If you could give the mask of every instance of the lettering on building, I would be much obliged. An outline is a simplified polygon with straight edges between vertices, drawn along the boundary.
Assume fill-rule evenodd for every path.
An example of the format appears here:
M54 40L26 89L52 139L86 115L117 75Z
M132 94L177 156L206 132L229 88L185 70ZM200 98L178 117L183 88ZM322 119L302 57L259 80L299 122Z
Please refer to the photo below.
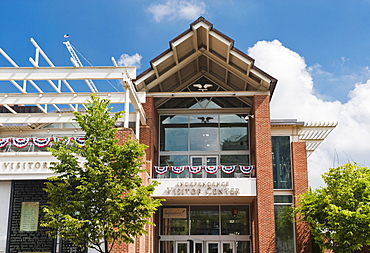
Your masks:
M235 196L240 194L239 188L235 187L230 187L228 182L178 182L175 186L171 187L167 187L165 191L166 195L183 196Z

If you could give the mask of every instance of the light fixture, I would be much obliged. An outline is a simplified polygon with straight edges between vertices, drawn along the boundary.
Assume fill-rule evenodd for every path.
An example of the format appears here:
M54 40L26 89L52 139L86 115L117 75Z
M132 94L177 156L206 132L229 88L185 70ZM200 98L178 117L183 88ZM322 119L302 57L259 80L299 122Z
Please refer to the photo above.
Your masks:
M238 213L238 209L237 208L233 208L231 211L231 213L234 219L235 217L236 219L236 217Z

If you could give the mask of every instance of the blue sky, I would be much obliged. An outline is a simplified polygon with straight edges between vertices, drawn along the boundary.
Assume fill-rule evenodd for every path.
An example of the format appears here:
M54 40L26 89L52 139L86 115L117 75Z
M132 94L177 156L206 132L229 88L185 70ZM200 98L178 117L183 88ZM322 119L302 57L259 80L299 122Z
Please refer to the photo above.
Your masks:
M303 120L324 120L329 119L340 123L345 116L356 122L356 126L349 125L349 119L344 124L347 128L338 131L336 139L347 138L370 143L370 136L361 132L364 126L370 126L369 104L358 100L362 96L367 99L370 74L370 0L313 0L309 1L285 0L278 1L236 0L112 0L107 1L95 0L65 0L61 1L49 0L0 0L0 46L19 66L31 66L27 58L34 57L34 46L28 41L32 36L57 66L70 65L68 52L62 43L64 34L69 34L71 43L95 66L111 66L111 56L119 60L124 53L128 62L139 66L138 74L149 67L149 61L169 47L168 42L187 29L192 22L202 15L213 24L215 28L234 39L236 47L254 57L257 65L278 79L278 89L272 102L272 117L293 117ZM325 164L326 168L333 165L333 154L337 151L338 163L355 160L361 163L367 164L366 158L370 151L370 148L358 153L354 147L361 146L357 142L343 148L341 143L329 140L319 153L312 164L316 164L324 159L321 155L325 156L329 164ZM297 98L311 101L307 107L300 104L283 104L289 98L277 94L296 89ZM8 62L0 55L0 66L10 66ZM347 136L361 131L357 139ZM332 110L323 112L323 106ZM307 111L317 112L311 116Z

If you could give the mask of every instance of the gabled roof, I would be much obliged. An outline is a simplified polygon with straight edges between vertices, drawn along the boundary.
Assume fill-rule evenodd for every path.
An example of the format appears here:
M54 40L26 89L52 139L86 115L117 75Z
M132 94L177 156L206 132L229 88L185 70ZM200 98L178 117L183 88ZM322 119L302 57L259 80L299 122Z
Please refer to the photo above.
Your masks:
M255 66L254 65L254 60L246 54L234 47L234 41L224 34L215 29L212 24L202 17L200 17L190 25L190 28L169 42L170 48L165 51L150 62L151 67L139 75L134 83L138 91L146 91L147 95L157 97L155 105L159 106L168 100L170 96L166 99L165 93L171 94L171 97L198 97L193 94L184 94L184 92L197 92L198 90L192 84L202 84L211 83L213 86L205 90L198 89L203 93L209 93L209 97L225 97L217 92L233 92L225 95L229 97L233 96L238 98L238 100L248 105L252 103L251 97L255 94L272 94L275 88L277 80ZM208 95L202 94L202 98Z

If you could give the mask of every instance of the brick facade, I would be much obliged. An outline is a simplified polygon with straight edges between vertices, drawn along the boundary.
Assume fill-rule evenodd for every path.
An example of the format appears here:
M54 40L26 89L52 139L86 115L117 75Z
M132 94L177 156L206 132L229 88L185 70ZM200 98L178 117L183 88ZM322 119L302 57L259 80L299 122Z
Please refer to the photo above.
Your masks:
M255 95L251 112L253 116L251 120L251 149L252 163L254 163L256 167L257 196L252 206L252 212L253 236L252 240L253 246L253 252L265 252L263 253L275 252L275 239L274 208L273 185L272 160L271 149L272 151L271 142L270 117L270 96L266 95Z
M308 170L307 166L306 143L304 142L292 142L291 145L292 162L293 184L294 193L295 199L294 203L298 202L297 201L297 196L307 191L308 187ZM312 252L312 249L310 233L308 227L306 223L296 218L295 226L296 240L296 253L307 253Z

